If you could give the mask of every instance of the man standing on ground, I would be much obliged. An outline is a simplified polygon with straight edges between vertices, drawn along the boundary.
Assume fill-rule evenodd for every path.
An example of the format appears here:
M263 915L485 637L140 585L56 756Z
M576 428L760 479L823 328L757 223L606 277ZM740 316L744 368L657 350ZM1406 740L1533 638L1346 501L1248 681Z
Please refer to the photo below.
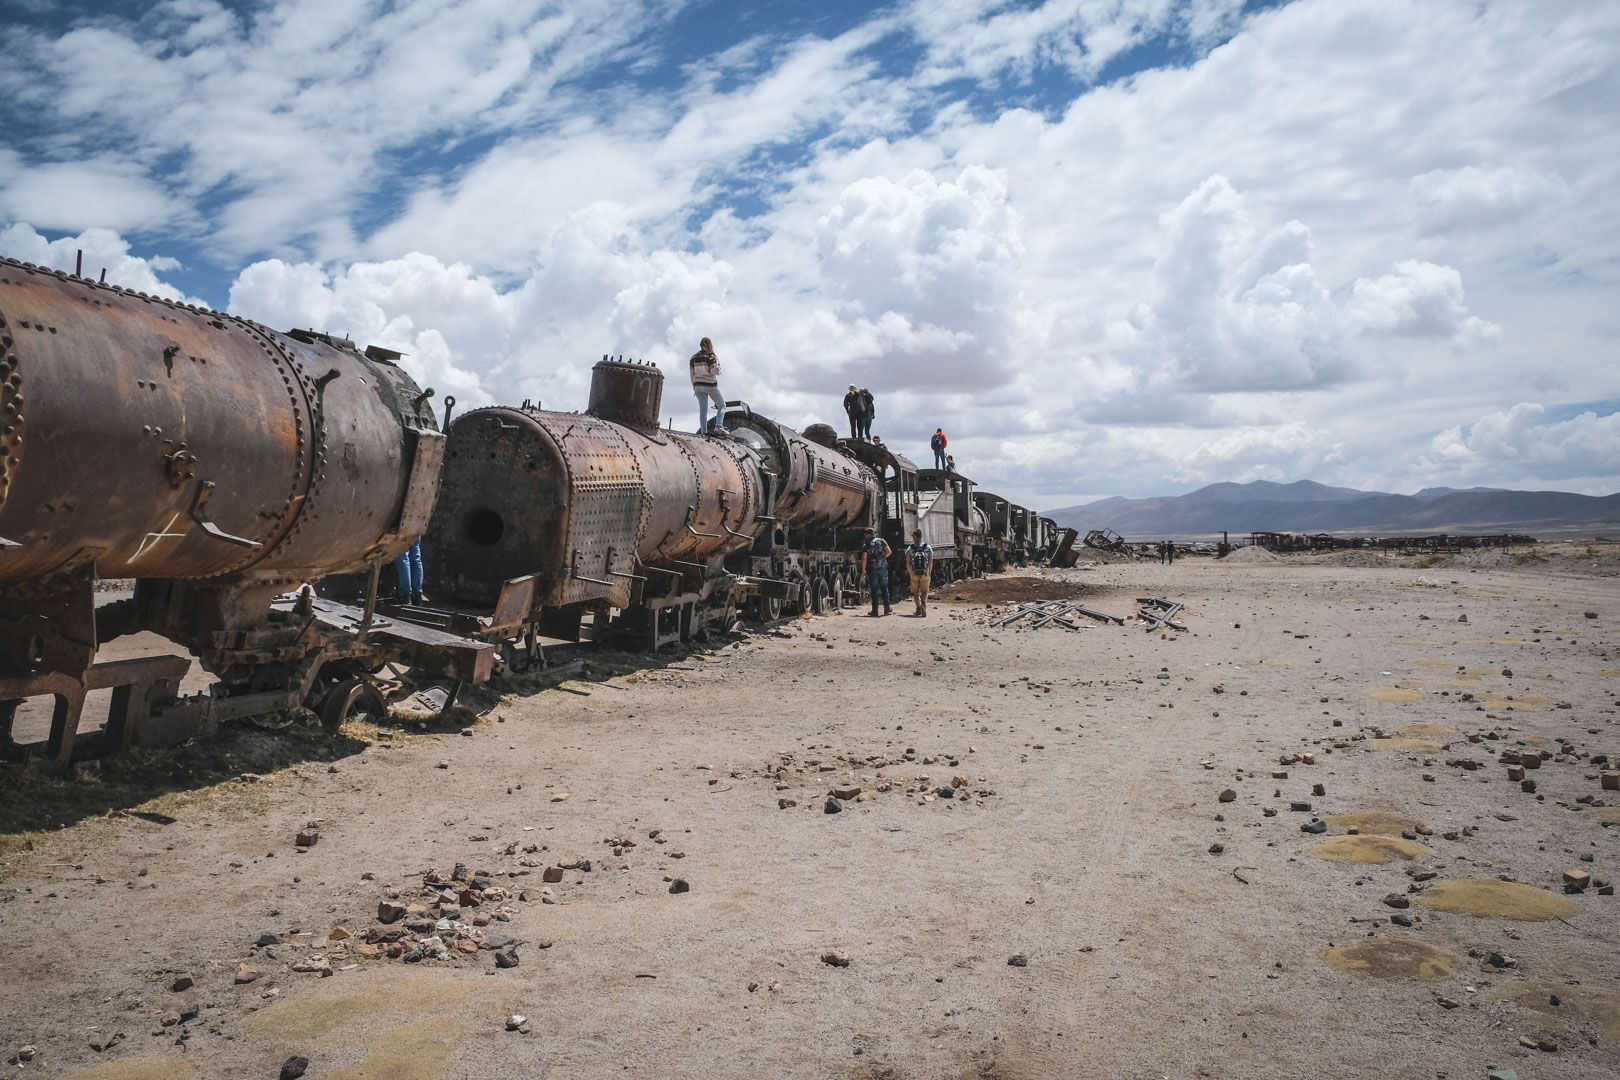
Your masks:
M850 384L843 400L843 406L850 423L851 439L861 439L861 429L864 410L859 392L854 384Z
M875 400L869 388L861 388L858 395L861 411L861 420L858 438L871 439L872 431L872 424L875 417Z
M892 614L889 585L889 560L892 555L892 549L885 539L876 535L874 529L868 527L864 533L861 558L862 572L867 578L872 604L870 617L878 617L881 602L883 615Z
M913 529L912 542L905 549L910 578L910 587L915 606L914 617L926 617L927 613L926 607L931 579L931 569L934 556L932 546L923 540L923 532L919 529Z
M946 453L947 439L941 428L936 428L930 443L934 456L935 468L944 470L946 463Z
M396 602L402 605L410 604L419 606L424 603L424 572L421 545L421 541L417 540L395 560L396 582Z
M707 414L711 400L715 409L714 430L723 431L724 399L717 387L719 364L710 339L703 336L698 350L689 360L691 382L700 410L700 435L711 429Z

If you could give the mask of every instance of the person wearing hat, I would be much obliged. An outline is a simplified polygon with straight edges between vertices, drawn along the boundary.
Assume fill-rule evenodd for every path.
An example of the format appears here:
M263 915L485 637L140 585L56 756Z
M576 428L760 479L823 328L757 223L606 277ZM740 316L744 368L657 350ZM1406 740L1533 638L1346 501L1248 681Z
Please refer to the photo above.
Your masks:
M868 582L872 605L870 617L878 617L881 602L883 615L892 614L889 586L889 560L892 555L892 549L885 539L876 535L874 528L867 527L865 531L861 552L861 566Z
M931 570L934 554L932 547L923 538L922 530L914 529L912 533L912 543L906 546L905 551L909 572L910 588L915 605L914 616L927 617L926 607L931 579Z
M864 387L860 389L858 396L861 409L860 438L871 439L872 435L872 424L875 417L875 403L874 398L870 390Z
M855 384L850 384L843 400L843 405L849 420L850 425L851 439L857 439L861 437L861 422L863 411L859 392Z

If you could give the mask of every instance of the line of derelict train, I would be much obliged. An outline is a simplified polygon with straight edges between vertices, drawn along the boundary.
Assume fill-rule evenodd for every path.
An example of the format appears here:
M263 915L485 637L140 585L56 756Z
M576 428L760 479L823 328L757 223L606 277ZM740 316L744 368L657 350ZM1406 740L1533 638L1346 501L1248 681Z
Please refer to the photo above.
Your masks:
M172 745L229 721L309 708L334 727L351 715L384 713L385 664L463 685L539 656L543 639L602 640L621 635L646 648L689 639L748 617L766 621L863 602L858 550L865 527L876 528L898 553L915 528L934 546L936 581L950 581L1039 557L1055 544L1056 525L953 474L918 467L879 444L841 439L825 424L798 432L732 401L724 435L693 435L659 426L662 375L655 366L605 357L595 368L586 412L494 406L452 418L453 398L443 401L443 433L432 398L397 365L399 354L308 331L275 332L245 320L27 264L0 259L0 758L59 765L132 745ZM379 570L421 537L433 604L410 606L380 595ZM192 657L106 645L145 630L184 648L215 680L205 692L180 694ZM107 704L106 722L81 722L87 701ZM29 741L19 729L33 710L42 736Z

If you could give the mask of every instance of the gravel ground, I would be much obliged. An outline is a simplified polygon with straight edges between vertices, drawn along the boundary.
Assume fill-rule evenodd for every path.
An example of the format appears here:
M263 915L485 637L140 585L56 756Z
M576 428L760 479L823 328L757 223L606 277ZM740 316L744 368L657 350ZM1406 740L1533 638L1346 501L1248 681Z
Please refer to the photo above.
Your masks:
M1536 566L1487 570L1225 564L1187 559L1046 574L1084 587L1088 605L1129 616L1139 595L1184 601L1185 635L1100 624L1081 631L989 627L1011 603L935 603L927 620L846 612L605 678L501 698L469 729L238 734L71 784L0 775L0 1059L36 1048L13 1075L75 1078L275 1077L289 1055L309 1058L309 1078L704 1076L837 1078L1264 1077L1480 1078L1500 1066L1528 1080L1620 1074L1620 898L1561 891L1565 871L1620 878L1620 792L1602 790L1594 754L1620 761L1617 580ZM445 925L386 941L423 912L379 925L379 903L422 904L444 889L482 901ZM388 948L456 935L499 947L408 964ZM1537 759L1534 794L1509 778L1502 752Z

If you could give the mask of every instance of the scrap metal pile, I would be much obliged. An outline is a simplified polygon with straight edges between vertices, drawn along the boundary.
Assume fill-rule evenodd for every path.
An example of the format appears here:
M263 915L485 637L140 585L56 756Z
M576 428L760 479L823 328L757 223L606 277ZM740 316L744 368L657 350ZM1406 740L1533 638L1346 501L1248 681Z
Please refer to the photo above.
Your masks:
M1096 610L1072 600L1037 600L1023 602L1015 611L992 622L991 626L999 629L1028 618L1034 621L1024 624L1033 629L1053 624L1071 630L1087 629L1086 624L1074 621L1073 616L1081 616L1100 622L1123 626L1127 620L1123 617ZM1138 598L1138 616L1149 632L1167 628L1183 632L1188 628L1175 620L1177 615L1186 610L1183 604L1163 598Z

